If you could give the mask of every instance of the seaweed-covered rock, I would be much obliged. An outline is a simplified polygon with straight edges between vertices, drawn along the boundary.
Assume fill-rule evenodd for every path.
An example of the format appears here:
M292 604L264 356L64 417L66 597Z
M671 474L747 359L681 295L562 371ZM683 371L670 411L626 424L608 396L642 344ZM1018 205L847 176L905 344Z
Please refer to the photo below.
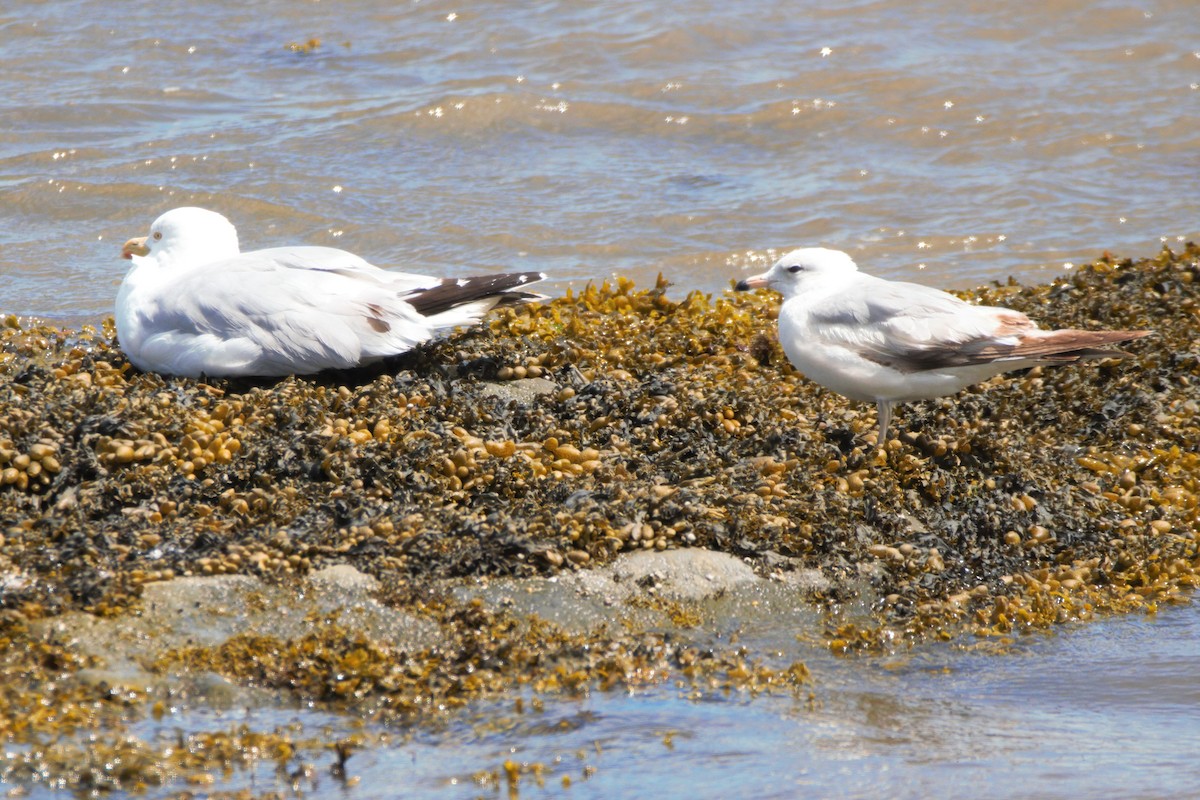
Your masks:
M1101 587L1113 603L1168 593L1195 560L1197 400L1193 384L1200 361L1195 342L1197 250L1136 262L1105 258L1047 286L999 285L977 291L978 300L1018 308L1051 325L1152 328L1158 335L1130 345L1130 358L995 379L980 390L908 406L900 416L901 448L877 454L862 445L872 412L810 384L789 367L772 338L775 296L667 297L667 283L639 292L623 279L551 302L495 315L487 325L370 371L266 382L187 380L140 373L127 364L108 330L71 333L8 318L0 339L0 514L4 519L5 607L102 609L127 603L141 583L176 576L239 573L278 576L347 563L376 577L398 597L438 577L539 574L604 562L623 551L700 545L753 559L772 552L828 574L830 601L846 599L866 562L890 620L914 627L935 610L974 608L993 618L998 596Z

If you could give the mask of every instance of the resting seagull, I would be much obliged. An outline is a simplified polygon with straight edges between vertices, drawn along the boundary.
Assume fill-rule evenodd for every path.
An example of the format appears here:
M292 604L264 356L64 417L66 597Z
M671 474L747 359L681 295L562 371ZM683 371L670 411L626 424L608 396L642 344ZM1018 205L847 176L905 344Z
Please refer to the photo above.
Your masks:
M778 318L779 340L790 362L806 377L848 398L877 404L879 428L878 446L885 446L892 409L896 403L945 396L1008 371L1040 365L1059 365L1087 359L1115 357L1125 354L1101 347L1149 335L1150 331L1041 330L1024 314L1007 308L972 305L945 292L917 284L884 280L861 273L847 253L823 248L801 248L784 255L767 272L740 281L735 288L742 291L766 286L784 295Z
M121 255L133 262L120 287L116 304L116 324L120 345L132 363L141 370L185 376L279 376L351 368L405 352L445 330L475 324L491 309L544 298L525 287L546 277L538 272L496 274L454 280L383 270L344 250L315 246L295 246L240 252L236 229L222 214L200 208L184 207L166 212L152 224L149 235L127 241Z

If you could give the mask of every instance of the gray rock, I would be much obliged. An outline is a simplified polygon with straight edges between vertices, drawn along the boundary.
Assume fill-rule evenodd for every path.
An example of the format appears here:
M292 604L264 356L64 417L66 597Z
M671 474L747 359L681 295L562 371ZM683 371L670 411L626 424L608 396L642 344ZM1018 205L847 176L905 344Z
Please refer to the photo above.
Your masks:
M665 551L638 551L620 556L609 569L611 580L626 585L633 583L666 599L689 601L704 600L761 581L751 567L735 556L725 553L698 548L684 548Z
M515 401L521 404L527 404L533 401L537 396L556 392L559 388L554 382L543 378L526 378L509 381L485 384L482 390L485 395L497 397L505 401Z
M827 575L816 569L796 569L780 573L774 578L781 583L808 594L816 594L830 591L832 584Z
M334 592L339 591L354 593L373 592L378 590L379 582L375 578L360 571L351 565L342 564L330 566L309 575L309 581L316 589Z
M240 634L266 635L289 641L312 631L311 615L337 614L338 622L385 645L404 650L417 650L435 645L442 639L434 622L380 604L372 595L379 588L376 580L348 566L334 566L316 574L313 581L297 586L271 586L254 577L242 575L186 577L144 585L141 606L124 615L103 619L77 611L40 621L33 627L38 635L63 643L80 654L97 658L104 666L85 675L88 681L146 687L164 682L161 677L148 671L149 665L168 650L189 647L215 647ZM203 693L226 694L221 684L192 677L184 682Z
M584 633L615 625L629 624L647 629L670 629L685 639L708 642L736 633L743 640L754 638L780 650L793 646L798 634L817 636L822 628L822 612L808 603L805 597L828 586L827 580L817 570L794 570L769 579L760 578L741 559L719 552L695 548L664 551L640 551L620 556L611 566L557 575L551 578L508 579L451 586L450 591L460 601L477 598L518 615L536 615L575 633ZM698 613L704 621L699 628L681 628L662 605L634 601L655 598Z

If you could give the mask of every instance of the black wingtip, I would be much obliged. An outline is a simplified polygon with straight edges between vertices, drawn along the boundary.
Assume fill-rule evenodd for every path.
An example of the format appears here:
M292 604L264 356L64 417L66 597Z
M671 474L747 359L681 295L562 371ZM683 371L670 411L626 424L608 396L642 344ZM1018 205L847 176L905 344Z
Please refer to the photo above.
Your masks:
M455 279L451 278L443 279L439 285L426 289L415 290L404 298L416 311L424 316L432 316L471 302L487 298L497 298L497 306L516 305L543 299L545 295L525 290L526 286L545 279L546 275L541 272L522 272L518 273L504 273Z

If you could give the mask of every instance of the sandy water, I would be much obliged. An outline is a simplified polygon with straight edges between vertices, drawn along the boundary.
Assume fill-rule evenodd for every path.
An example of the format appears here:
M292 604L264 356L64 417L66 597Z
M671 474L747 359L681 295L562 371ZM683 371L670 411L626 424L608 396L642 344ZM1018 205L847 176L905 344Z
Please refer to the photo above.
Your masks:
M361 776L364 797L387 797L396 780L417 796L460 798L490 796L473 777L479 771L500 769L505 760L546 765L544 787L527 777L519 785L519 797L628 798L663 797L714 798L906 798L969 797L984 800L1051 798L1200 798L1200 766L1194 757L1200 737L1200 673L1195 667L1200 635L1200 613L1192 606L1149 617L1111 620L1024 640L1003 654L932 649L910 656L835 663L814 653L813 701L773 698L685 701L675 689L661 688L630 696L598 694L577 703L550 703L544 712L515 719L511 728L496 731L492 715L488 727L457 729L442 737L364 753L351 773ZM781 653L795 652L780 639Z
M512 699L479 705L438 731L393 731L313 709L187 708L136 724L132 731L145 740L169 748L184 733L221 733L246 727L324 742L365 734L383 739L353 752L346 765L352 787L330 775L334 754L306 749L281 770L272 757L213 776L204 794L241 791L368 800L398 797L477 798L709 798L972 798L1000 800L1200 797L1200 767L1195 758L1200 737L1199 605L1191 605L1033 634L1008 645L968 641L884 657L839 658L796 641L794 627L764 623L746 629L742 644L780 667L802 656L813 672L810 697L707 693L702 700L688 699L690 689L661 684L630 692L597 692L577 700L547 698L539 710L527 695L521 712ZM141 798L178 797L179 786L151 787ZM514 787L504 778L506 761L524 772ZM31 800L60 796L36 785L25 795Z
M679 287L718 291L777 251L809 243L849 250L870 270L958 288L1008 276L1042 281L1105 250L1138 257L1200 232L1200 44L1200 18L1192 1L1012 3L859 1L835 4L691 2L287 2L162 4L17 0L0 13L0 310L78 322L109 313L121 272L119 246L171 206L198 204L224 211L240 228L245 249L298 242L343 246L381 264L454 275L499 269L543 269L555 278L556 290L620 272L645 285L661 270Z
M1200 20L1193 1L1012 3L716 3L289 2L162 4L62 0L8 4L0 20L0 311L93 323L109 313L121 273L119 245L168 208L193 203L218 209L238 223L245 248L302 242L347 247L382 265L454 275L515 268L550 272L552 293L618 273L646 284L663 271L678 288L717 291L792 245L819 244L849 250L873 272L953 287L1000 279L1045 280L1107 249L1134 257L1200 234ZM1196 607L1146 619L1116 620L1029 641L1003 657L950 652L895 669L853 660L817 664L823 707L813 712L770 700L693 705L667 689L629 698L601 696L550 712L575 721L565 734L518 729L513 736L455 736L359 757L360 797L390 796L400 766L415 792L472 797L469 773L514 757L544 761L606 743L589 762L597 773L569 790L574 797L669 796L685 785L692 796L900 795L1200 797Z

